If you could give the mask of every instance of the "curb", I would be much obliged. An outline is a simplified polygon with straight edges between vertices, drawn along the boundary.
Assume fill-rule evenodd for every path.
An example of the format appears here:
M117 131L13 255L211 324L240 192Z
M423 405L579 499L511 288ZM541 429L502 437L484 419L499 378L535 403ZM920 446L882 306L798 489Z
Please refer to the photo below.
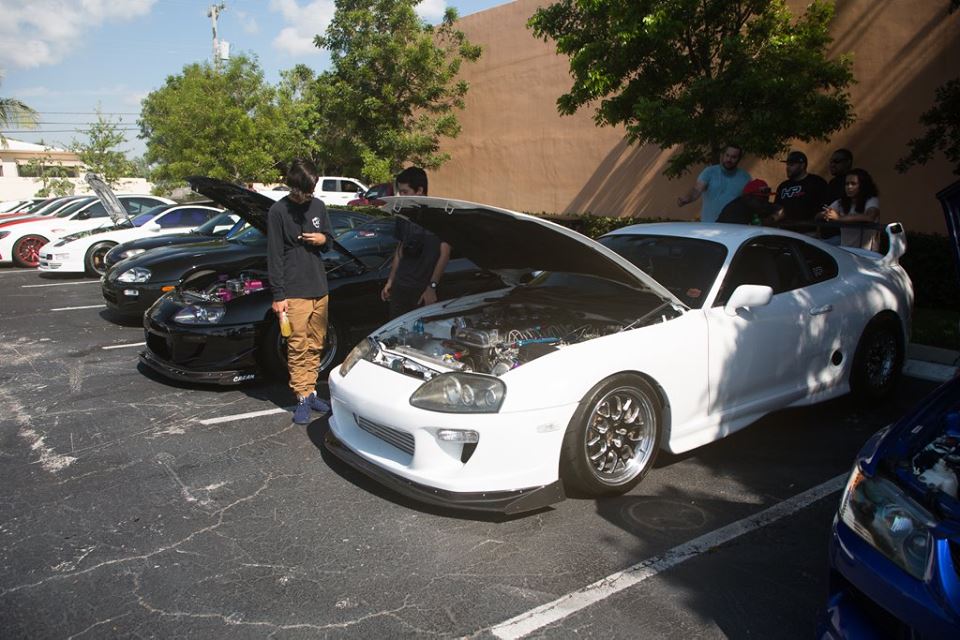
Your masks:
M903 375L923 380L940 383L945 382L960 374L960 353L952 350L911 343L907 349L907 357L903 369Z

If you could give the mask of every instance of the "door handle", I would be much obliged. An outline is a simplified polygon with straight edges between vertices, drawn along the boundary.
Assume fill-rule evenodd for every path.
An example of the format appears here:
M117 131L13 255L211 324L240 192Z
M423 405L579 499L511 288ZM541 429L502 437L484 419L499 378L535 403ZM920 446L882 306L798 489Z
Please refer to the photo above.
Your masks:
M833 309L832 305L828 304L818 307L814 307L809 310L810 315L820 315L828 313L832 311Z

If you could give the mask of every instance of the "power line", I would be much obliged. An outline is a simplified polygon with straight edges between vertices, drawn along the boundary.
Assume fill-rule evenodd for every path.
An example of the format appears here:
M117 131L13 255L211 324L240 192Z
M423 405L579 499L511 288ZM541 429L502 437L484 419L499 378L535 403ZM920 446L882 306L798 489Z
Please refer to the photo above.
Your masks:
M41 130L35 129L23 129L19 130L2 130L2 133L7 134L24 134L28 133L35 134L60 133L77 133L83 131L78 129L61 129L63 130L45 129ZM124 129L115 129L118 131L140 131L140 128L126 128Z
M36 113L43 115L97 115L99 112L69 112L47 111L37 111ZM110 112L102 111L98 114L105 115L140 115L140 112Z

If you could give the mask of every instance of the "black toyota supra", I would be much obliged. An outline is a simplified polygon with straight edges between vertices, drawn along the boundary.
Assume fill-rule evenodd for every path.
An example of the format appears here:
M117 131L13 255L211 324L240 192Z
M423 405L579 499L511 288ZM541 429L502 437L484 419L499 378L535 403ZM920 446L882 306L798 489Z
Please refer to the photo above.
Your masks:
M201 245L154 250L152 254L169 252L168 260L184 264L199 253L205 256L146 311L144 318L146 349L139 355L142 363L166 377L189 382L228 385L266 378L283 379L286 375L285 341L280 335L278 322L271 308L272 300L267 273L265 250L254 254L243 250L243 243L255 241L241 234L219 248L201 250ZM378 297L389 273L394 243L384 243L380 252L358 256L351 254L349 237L324 252L330 295L329 320L326 345L320 364L321 377L342 360L353 345L387 320L387 304ZM250 220L258 241L265 240L267 211L272 204L270 199L232 184L209 178L190 178L193 189ZM455 249L438 290L441 300L503 287L500 278L457 256ZM127 270L145 269L136 256L117 265ZM164 271L164 262L154 263L150 274ZM165 275L163 282L173 282Z

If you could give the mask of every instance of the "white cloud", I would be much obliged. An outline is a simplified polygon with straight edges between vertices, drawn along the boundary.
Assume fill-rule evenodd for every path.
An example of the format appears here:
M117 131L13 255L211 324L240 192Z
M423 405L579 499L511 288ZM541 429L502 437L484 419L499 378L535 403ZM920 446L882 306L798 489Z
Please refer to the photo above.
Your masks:
M59 62L81 42L90 37L91 30L105 22L127 20L148 14L157 0L30 0L0 0L0 65L24 68L30 68Z
M424 0L414 8L416 13L424 20L430 23L439 22L443 16L446 9L446 0Z
M314 37L325 32L335 13L335 5L334 0L315 0L308 2L302 6L298 0L271 0L270 9L275 12L280 12L288 26L282 29L273 41L274 47L291 55L298 56L320 54L321 52L314 44Z
M253 35L259 33L259 25L256 18L243 11L236 11L237 15L240 21L241 27L245 33Z

